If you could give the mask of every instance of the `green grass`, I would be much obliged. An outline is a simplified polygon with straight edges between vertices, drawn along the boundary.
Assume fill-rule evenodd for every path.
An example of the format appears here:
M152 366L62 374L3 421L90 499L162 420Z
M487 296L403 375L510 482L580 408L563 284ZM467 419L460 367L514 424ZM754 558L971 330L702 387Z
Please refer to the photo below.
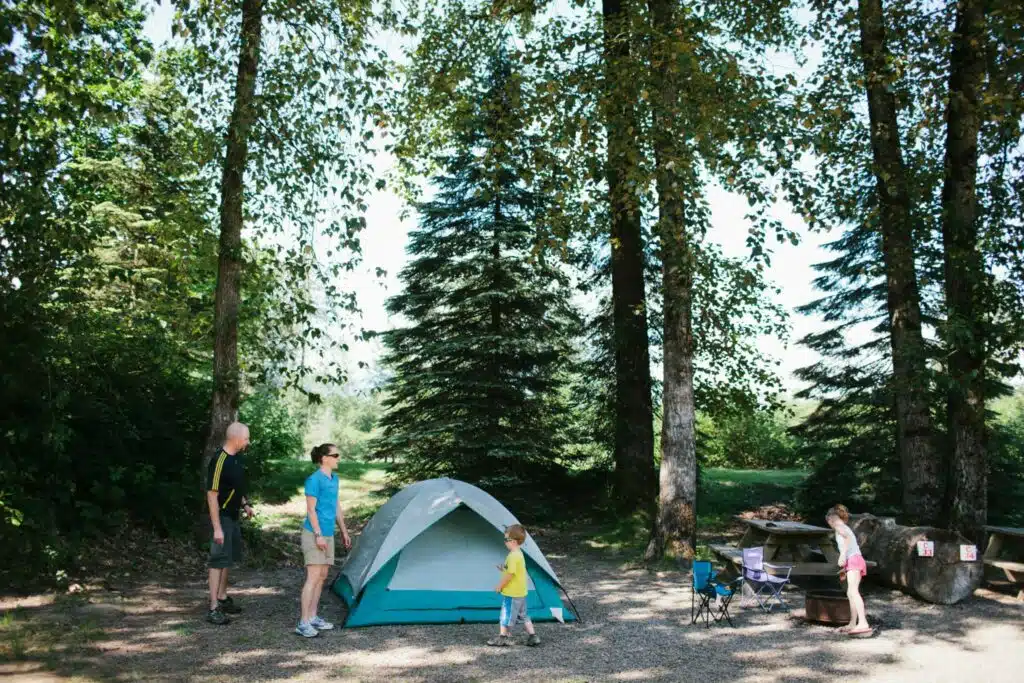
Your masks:
M766 505L777 503L791 505L798 487L809 473L802 470L732 470L720 468L707 468L702 471L703 480L698 499L698 525L703 532L720 532L726 530L733 522L734 515Z
M307 459L290 459L273 460L266 465L266 471L251 481L251 489L254 500L259 503L280 504L288 501L301 492L305 480L317 467ZM365 483L349 484L345 482L365 482L382 485L387 471L387 465L353 460L344 460L339 463L338 474L342 481L342 496L347 489L360 491L360 495L365 494Z
M776 503L791 504L797 488L808 474L803 470L733 470L721 468L707 468L702 471L701 489L698 494L698 532L701 536L723 534L735 523L734 516L745 511ZM587 542L590 547L615 554L635 556L642 553L649 536L649 522L640 514L603 524L591 535ZM710 559L706 546L699 545L697 549L698 559Z
M797 488L808 474L803 470L733 470L721 468L707 468L702 471L701 488L698 497L698 532L703 537L721 535L735 525L734 515L775 503L791 505ZM284 503L259 514L262 529L280 532L298 532L304 517L304 506L301 493L303 481L314 470L311 462L294 459L274 468L271 478L260 486L258 490L273 492L272 498ZM386 464L353 460L340 461L338 472L340 479L339 495L349 523L366 520L385 502L386 497L380 493L385 486L389 468ZM614 554L634 556L641 554L648 538L650 524L641 514L597 524L587 530L587 543L590 547ZM706 546L698 546L698 557L705 560Z
M282 531L298 531L304 519L305 502L302 495L304 481L315 469L311 462L300 460L292 460L275 467L269 480L254 487L254 496L257 502L276 506L269 509L256 505L262 527ZM340 479L339 495L347 521L359 520L369 518L386 499L377 493L384 488L390 465L347 460L340 462L337 472Z
M241 530L249 551L247 563L254 568L277 566L281 561L295 561L298 550L293 536L301 529L306 513L306 504L303 492L304 481L316 468L311 461L296 459L278 462L264 474L262 482L252 481L252 487L256 517L253 524L244 524ZM339 463L339 496L347 524L350 529L369 518L387 500L380 492L385 486L389 465L352 460L344 460Z

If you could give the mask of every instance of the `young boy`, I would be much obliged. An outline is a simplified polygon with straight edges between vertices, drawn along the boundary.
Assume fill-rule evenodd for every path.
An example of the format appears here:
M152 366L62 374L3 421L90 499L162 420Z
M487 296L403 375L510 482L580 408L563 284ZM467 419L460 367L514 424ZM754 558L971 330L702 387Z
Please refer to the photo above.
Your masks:
M334 530L337 523L342 533L344 546L349 549L351 545L338 495L339 479L335 473L339 460L339 453L335 444L323 444L314 448L311 453L311 460L320 467L306 479L305 486L307 512L302 531L302 547L307 574L301 595L301 616L294 632L305 637L316 637L320 631L334 629L333 625L316 614L323 584L334 561Z
M510 645L509 630L519 622L523 623L526 631L529 635L526 643L529 647L539 645L540 641L527 614L526 601L528 582L524 555L520 547L526 540L526 531L520 524L514 524L506 529L504 537L505 544L509 551L504 565L496 565L503 573L502 578L495 590L503 595L500 617L500 634L486 642L491 646L505 647Z

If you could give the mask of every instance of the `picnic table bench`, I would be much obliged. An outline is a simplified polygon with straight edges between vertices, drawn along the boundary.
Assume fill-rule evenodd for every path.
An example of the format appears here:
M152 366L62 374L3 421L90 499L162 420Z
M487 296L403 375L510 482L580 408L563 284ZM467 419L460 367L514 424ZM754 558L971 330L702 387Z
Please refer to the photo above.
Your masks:
M1011 585L1020 587L1017 598L1024 600L1024 528L984 526L989 535L988 543L982 559L986 569L986 582L992 585ZM1016 550L1017 559L1005 556L1014 552Z
M820 527L797 522L768 520L753 518L749 519L737 517L747 528L737 547L722 545L710 545L711 552L738 569L742 566L742 548L763 546L763 562L792 566L791 576L834 576L838 574L838 552L833 542L834 533L831 528ZM869 567L877 565L873 562L868 562Z

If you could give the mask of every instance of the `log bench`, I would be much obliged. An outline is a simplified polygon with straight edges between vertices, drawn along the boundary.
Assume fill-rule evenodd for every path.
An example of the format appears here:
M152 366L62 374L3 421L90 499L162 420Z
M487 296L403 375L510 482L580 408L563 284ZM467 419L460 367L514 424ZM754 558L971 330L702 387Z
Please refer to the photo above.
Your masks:
M865 557L877 562L878 570L869 572L869 578L931 603L948 605L955 604L969 597L980 584L983 577L984 568L980 557L974 560L961 560L963 546L972 544L967 538L954 531L928 526L910 527L896 524L892 517L881 518L868 514L851 515L851 526ZM923 557L917 553L918 542L932 542L932 553Z

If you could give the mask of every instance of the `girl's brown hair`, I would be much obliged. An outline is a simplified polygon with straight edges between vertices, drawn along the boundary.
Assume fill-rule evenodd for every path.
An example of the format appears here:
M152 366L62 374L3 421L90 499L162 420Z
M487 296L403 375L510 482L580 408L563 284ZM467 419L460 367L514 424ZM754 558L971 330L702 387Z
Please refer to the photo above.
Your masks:
M845 523L849 521L849 512L846 506L842 504L837 504L828 510L826 517L837 517Z
M314 447L311 451L310 455L311 459L315 464L320 465L324 456L328 454L332 448L336 448L335 444L330 443L326 443Z

